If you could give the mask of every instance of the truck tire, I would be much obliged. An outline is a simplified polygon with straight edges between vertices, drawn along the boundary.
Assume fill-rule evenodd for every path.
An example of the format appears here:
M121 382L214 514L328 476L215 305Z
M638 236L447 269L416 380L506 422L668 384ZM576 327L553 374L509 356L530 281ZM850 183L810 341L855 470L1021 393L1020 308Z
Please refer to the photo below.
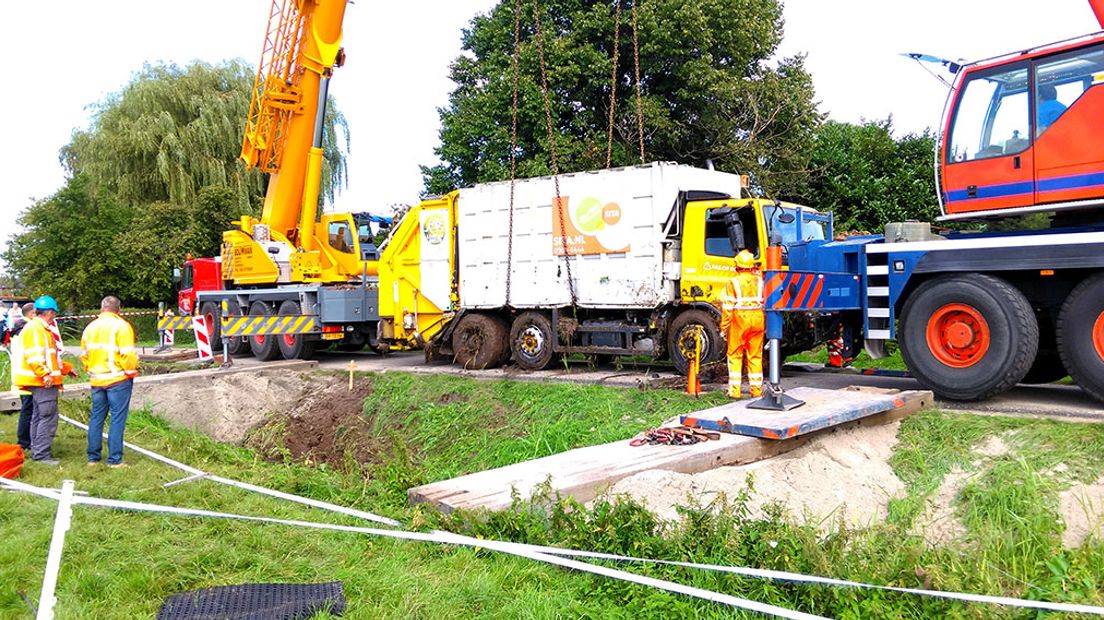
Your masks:
M258 361L270 361L276 359L280 354L280 349L278 345L278 337L268 336L250 336L248 339L251 350ZM256 301L251 304L249 311L249 316L269 316L273 315L273 308L264 302Z
M319 341L303 334L291 335L286 334L275 337L281 354L286 360L299 359L309 360L314 358ZM301 306L297 301L287 300L281 303L278 314L282 316L302 315Z
M940 276L923 284L909 297L901 313L899 332L900 348L908 369L926 387L944 399L966 401L984 399L1013 387L1025 377L1036 357L1039 340L1038 322L1030 304L1021 292L1002 279L982 274Z
M668 349L670 358L678 374L687 375L689 368L689 356L694 344L694 334L697 326L702 326L702 350L705 354L702 360L703 364L721 359L724 354L724 342L721 336L719 326L714 316L704 310L690 309L681 313L671 322L668 332Z
M1069 375L1056 348L1040 348L1033 364L1021 383L1030 385L1051 383Z
M463 315L452 335L452 345L455 362L467 369L481 369L494 368L502 364L508 352L508 337L509 331L504 320L494 316L476 313Z
M1058 347L1061 358L1074 381L1083 390L1098 400L1104 401L1104 274L1097 274L1080 283L1068 296L1059 315L1057 330Z
M240 337L236 337L229 340L229 354L233 357L252 356L252 351L248 338ZM243 314L240 306L236 301L230 300L226 302L229 316L240 316Z
M221 352L222 343L221 338L221 314L218 303L209 301L201 304L199 314L204 317L207 322L210 329L210 340L212 349L216 354Z
M522 312L514 321L510 333L510 349L513 359L522 369L532 371L546 369L551 363L554 357L553 346L556 335L552 327L550 319L543 313L535 311Z

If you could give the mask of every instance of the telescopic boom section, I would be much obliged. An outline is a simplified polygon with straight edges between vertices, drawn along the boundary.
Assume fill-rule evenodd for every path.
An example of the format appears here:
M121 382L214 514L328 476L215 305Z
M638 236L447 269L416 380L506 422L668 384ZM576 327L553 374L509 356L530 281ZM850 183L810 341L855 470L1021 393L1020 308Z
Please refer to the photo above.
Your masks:
M260 63L253 90L251 106L242 146L241 158L250 169L257 168L271 174L265 200L261 221L307 250L312 249L314 223L316 219L322 161L321 134L328 81L335 65L340 65L342 26L347 0L273 0Z

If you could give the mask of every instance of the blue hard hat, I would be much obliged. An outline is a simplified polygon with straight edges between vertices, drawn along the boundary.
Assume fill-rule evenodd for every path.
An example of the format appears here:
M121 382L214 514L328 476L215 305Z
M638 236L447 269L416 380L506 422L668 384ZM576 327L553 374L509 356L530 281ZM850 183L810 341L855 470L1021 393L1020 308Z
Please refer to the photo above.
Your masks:
M51 310L57 312L59 309L56 300L50 296L41 296L35 301L34 305L35 311L47 311Z

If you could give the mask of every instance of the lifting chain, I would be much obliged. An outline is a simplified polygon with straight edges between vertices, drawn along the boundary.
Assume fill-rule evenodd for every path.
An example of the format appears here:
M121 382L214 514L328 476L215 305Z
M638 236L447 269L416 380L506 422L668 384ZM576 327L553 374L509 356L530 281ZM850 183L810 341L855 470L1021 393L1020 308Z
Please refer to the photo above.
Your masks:
M614 36L613 44L612 67L608 124L608 136L606 168L611 168L612 162L612 153L617 91L618 85L619 55L621 16L621 0L616 0L615 5Z
M642 92L638 30L638 15L637 8L638 0L633 0L632 11L634 59L635 73L636 105L636 115L637 117L640 163L645 164L644 135L644 125L642 105Z
M571 301L572 310L577 308L577 294L573 277L564 216L567 207L562 202L558 174L558 165L555 144L555 136L551 113L547 74L543 41L543 34L540 17L539 0L533 0L533 10L535 22L545 116L548 133L550 156L555 195L553 207L558 213L561 237L561 243Z
M516 177L518 121L519 69L521 0L515 0L514 7L514 37L513 64L512 122L510 160L510 172L511 176L510 187L507 258L505 288L505 306L510 307L511 301L512 266Z

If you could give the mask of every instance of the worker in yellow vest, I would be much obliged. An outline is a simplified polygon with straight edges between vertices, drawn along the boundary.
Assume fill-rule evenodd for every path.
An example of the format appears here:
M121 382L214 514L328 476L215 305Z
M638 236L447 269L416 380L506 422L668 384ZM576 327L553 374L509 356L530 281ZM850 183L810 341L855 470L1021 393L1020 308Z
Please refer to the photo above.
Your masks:
M762 362L765 325L763 290L763 279L755 264L754 256L748 250L743 250L736 257L737 273L729 282L722 296L721 332L727 343L727 356L729 380L728 397L738 399L742 397L743 367L746 358L748 384L751 397L762 396L763 368Z
M82 363L89 376L91 387L92 405L87 437L88 441L87 454L88 464L91 468L101 462L103 427L110 413L107 466L112 468L123 467L123 438L133 387L133 379L138 373L138 360L135 345L135 338L132 326L120 316L120 300L113 296L106 296L101 303L101 314L86 327L81 338Z
M30 433L31 455L32 461L56 467L60 462L52 457L52 444L56 433L58 421L58 399L65 375L78 377L70 364L61 359L60 350L51 328L59 310L56 302L51 296L41 296L34 302L36 316L24 328L20 336L22 348L22 361L14 379L16 387L30 392L32 397L32 413Z

